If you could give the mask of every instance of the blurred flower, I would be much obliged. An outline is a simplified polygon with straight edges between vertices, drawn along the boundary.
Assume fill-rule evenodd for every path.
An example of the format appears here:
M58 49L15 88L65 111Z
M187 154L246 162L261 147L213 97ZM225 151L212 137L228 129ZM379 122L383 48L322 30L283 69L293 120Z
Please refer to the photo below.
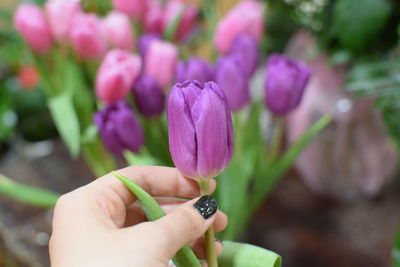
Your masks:
M147 12L149 7L149 0L112 0L113 7L118 11L122 12L130 16L130 17L134 18L138 20L142 20Z
M96 82L96 91L98 98L106 102L111 103L118 101L125 97L131 89L139 75L141 67L141 62L140 57L123 50L113 49L108 52L103 61L97 73Z
M162 28L163 18L164 14L162 5L160 1L156 0L151 0L153 1L149 1L149 8L144 18L143 25L145 32L152 33L161 34L162 32Z
M133 152L138 152L140 148L144 143L144 136L140 124L129 106L125 102L121 101L120 102L106 106L103 110L97 112L94 116L94 121L98 129L100 135L107 149L117 155L122 155L124 150L129 150Z
M34 88L38 85L40 79L39 74L36 69L34 65L24 65L26 66L21 66L18 70L18 72L17 77L22 89L30 90Z
M254 37L250 35L246 34L242 34L237 36L234 41L231 48L230 53L235 53L239 54L241 58L243 63L243 67L248 77L251 77L254 73L258 65L260 56L259 53L259 49L258 44Z
M223 92L215 82L208 82L203 86L196 81L185 81L187 82L177 84L172 88L167 101L167 114L169 134L169 144L172 157L175 165L183 175L194 179L209 178L219 175L231 160L233 149L233 133L231 115Z
M269 57L266 68L265 93L265 104L274 115L284 115L293 110L299 105L303 95L305 86L306 86L311 74L311 69L300 62L294 61L283 55L278 54L274 54Z
M232 43L239 34L246 33L254 37L258 41L260 40L264 30L263 27L263 16L264 4L259 1L251 0L246 0L240 2L221 20L217 26L216 30L215 39L215 44L218 51L223 54L226 54L230 51Z
M122 13L114 11L109 13L103 21L103 27L106 37L113 47L130 51L133 50L134 44L134 35L130 20L128 16Z
M162 114L164 107L164 93L161 87L156 80L149 76L143 73L137 80L133 87L133 92L135 100L135 103L140 113L147 117L153 117Z
M66 42L69 37L69 31L75 16L76 15L82 12L78 1L70 0L51 0L46 2L45 7L47 18L49 23L50 29L55 39L62 43Z
M139 45L138 43L139 48L139 52L143 60L145 59L145 56L150 45L152 41L157 40L161 39L160 38L157 34L152 33L148 33L140 36L139 41Z
M224 92L226 96L229 106L232 111L238 111L248 103L250 98L249 87L249 80L247 75L243 67L241 56L236 54L231 55L219 58L216 65L215 77L215 81L221 88Z
M102 57L106 51L106 41L103 35L103 33L100 20L96 16L95 14L86 14L82 13L75 16L70 31L70 37L74 48L76 52L81 58L86 59L98 59Z
M174 38L175 40L182 41L188 36L195 26L196 20L198 13L198 9L195 7L178 0L171 0L173 1L168 1L165 12L163 22L163 29L165 32L167 28L177 17L177 16L181 15L181 19L176 30Z
M176 82L183 82L187 80L195 80L199 81L202 85L206 82L213 80L213 69L211 65L207 62L201 59L197 58L191 58L185 62L179 62L178 65L176 75Z
M176 65L178 57L178 51L176 46L171 43L159 40L155 40L151 42L146 53L145 60L145 73L157 80L160 85L165 88L172 82L175 74Z
M37 53L44 53L50 50L52 45L52 37L50 33L49 27L42 11L38 6L30 4L22 4L17 7L16 12L14 16L14 23L16 28L33 51Z

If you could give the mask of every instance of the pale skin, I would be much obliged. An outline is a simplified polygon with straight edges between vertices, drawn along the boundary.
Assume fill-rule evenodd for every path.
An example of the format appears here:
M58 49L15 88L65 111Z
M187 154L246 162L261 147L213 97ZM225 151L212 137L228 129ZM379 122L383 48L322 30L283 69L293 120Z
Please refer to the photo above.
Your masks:
M112 266L119 267L148 266L155 267L165 267L178 250L186 244L190 244L199 258L205 258L203 234L212 224L217 232L223 230L227 224L227 217L223 212L219 211L206 220L192 207L200 193L196 182L182 176L177 169L164 167L136 166L118 170L117 172L133 180L149 193L156 198L166 212L166 216L154 222L148 222L143 211L133 195L117 178L110 174L104 176L89 184L64 195L59 199L54 210L53 231L50 241L50 258L52 267L108 267ZM217 254L222 253L222 243L215 241ZM210 184L211 192L215 189L216 183L212 180ZM178 198L195 198L189 202Z

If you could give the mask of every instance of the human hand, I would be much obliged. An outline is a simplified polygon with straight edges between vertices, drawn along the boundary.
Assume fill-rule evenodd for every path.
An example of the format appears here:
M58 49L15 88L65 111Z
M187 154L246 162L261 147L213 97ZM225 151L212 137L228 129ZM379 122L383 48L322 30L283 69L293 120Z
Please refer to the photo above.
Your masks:
M198 257L205 258L204 241L203 234L212 224L217 232L223 230L227 224L227 216L220 211L205 220L193 206L198 198L188 201L175 197L186 198L196 197L200 194L197 182L183 177L176 168L137 166L119 170L118 172L132 179L160 203L167 215L155 222L147 222L146 217L138 202L132 194L120 181L110 174L106 175L87 185L77 189L60 197L54 210L53 231L50 241L50 258L53 267L73 267L77 266L116 267L141 266L150 267L167 266L170 259L186 244L190 244ZM217 255L221 253L223 248L221 242L216 242ZM210 182L211 192L215 189L215 181Z

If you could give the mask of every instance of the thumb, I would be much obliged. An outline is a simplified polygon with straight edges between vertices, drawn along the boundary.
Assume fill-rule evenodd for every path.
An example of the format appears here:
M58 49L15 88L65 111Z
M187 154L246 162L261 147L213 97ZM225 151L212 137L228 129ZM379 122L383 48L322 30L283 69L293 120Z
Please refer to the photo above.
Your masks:
M149 227L153 228L154 238L161 247L162 251L166 253L166 257L171 258L175 255L177 251L190 242L202 236L209 227L214 223L215 219L214 215L218 209L216 200L211 196L202 196L202 197L189 201L173 210L165 216L158 220L150 223Z

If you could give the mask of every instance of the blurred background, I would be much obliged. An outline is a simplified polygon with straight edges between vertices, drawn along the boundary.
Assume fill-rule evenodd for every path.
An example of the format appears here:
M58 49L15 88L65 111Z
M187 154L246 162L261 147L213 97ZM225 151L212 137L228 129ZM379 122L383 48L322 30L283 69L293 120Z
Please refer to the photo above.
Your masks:
M400 141L400 65L399 56L400 34L400 1L394 0L264 0L263 29L260 45L260 65L264 66L270 53L281 53L307 64L313 72L300 105L284 117L286 127L282 147L292 143L321 116L328 114L332 119L331 123L321 131L300 155L290 170L268 195L239 239L277 252L283 259L283 266L374 267L400 266L400 237L396 248L396 234L400 220L400 182L398 169ZM71 157L69 149L60 138L47 105L46 91L33 56L14 27L13 18L16 7L21 2L16 0L0 0L0 181L7 179L63 194L93 180L94 174L82 156ZM48 242L51 231L52 210L21 203L4 194L0 185L0 266L49 266ZM215 26L239 1L234 0L206 1L186 1L200 10L197 16L206 27ZM196 28L191 41L197 45L179 44L182 53L199 56L213 63L213 42L202 42L196 39ZM211 3L217 5L215 21L211 21L206 7ZM29 1L41 6L45 1Z

